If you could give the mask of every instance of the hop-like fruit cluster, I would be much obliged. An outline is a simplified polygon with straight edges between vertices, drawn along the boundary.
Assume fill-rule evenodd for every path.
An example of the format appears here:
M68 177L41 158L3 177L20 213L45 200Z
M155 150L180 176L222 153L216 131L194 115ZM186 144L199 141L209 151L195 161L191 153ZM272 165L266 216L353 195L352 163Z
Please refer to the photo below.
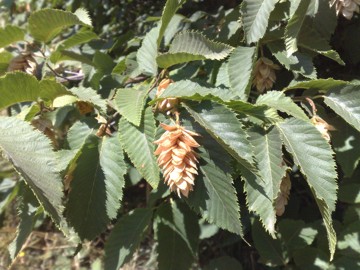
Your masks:
M316 115L314 115L311 119L311 121L319 131L324 139L325 139L329 142L331 138L330 137L329 130L334 130L334 127L330 125L324 120L320 117Z
M157 108L160 112L166 112L168 115L170 112L174 112L175 108L178 104L178 99L176 98L167 98L163 100L159 102L158 101ZM171 83L173 83L174 82L170 79L163 79L158 86L156 96L159 97Z
M262 93L266 90L268 90L272 88L274 81L275 83L276 77L275 70L279 70L280 68L279 66L275 64L269 59L265 57L260 57L257 61L255 66L253 82L252 83L260 93Z
M36 75L37 67L37 63L33 56L34 55L30 52L22 52L22 53L15 57L11 60L8 67L8 71L22 71L31 75Z
M330 4L331 6L335 5L335 7L337 15L342 14L346 19L351 20L355 12L359 13L360 9L359 8L360 4L360 0L331 0Z
M193 149L193 148L201 146L194 140L193 136L200 136L197 133L187 130L183 127L177 124L172 126L163 124L159 124L166 130L159 140L153 142L159 146L154 153L155 155L159 155L157 161L160 167L163 171L164 179L165 183L170 187L171 191L176 191L180 198L181 194L187 198L189 191L193 190L194 181L197 174L197 162L198 164L197 156Z
M281 216L283 215L285 211L285 207L288 203L289 197L290 196L291 184L290 177L288 173L287 172L285 178L284 176L280 185L280 190L277 197L275 205L276 213L277 216Z

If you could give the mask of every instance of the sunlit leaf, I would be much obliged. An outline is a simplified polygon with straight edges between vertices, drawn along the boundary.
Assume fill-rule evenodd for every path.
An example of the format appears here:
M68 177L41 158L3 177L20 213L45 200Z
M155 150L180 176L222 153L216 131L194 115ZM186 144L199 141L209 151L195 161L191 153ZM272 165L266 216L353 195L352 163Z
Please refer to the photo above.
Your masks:
M32 36L37 40L45 42L49 42L57 35L66 28L77 24L86 26L91 27L91 20L88 14L84 9L80 9L71 14L71 12L53 9L43 9L33 12L29 18L29 30Z

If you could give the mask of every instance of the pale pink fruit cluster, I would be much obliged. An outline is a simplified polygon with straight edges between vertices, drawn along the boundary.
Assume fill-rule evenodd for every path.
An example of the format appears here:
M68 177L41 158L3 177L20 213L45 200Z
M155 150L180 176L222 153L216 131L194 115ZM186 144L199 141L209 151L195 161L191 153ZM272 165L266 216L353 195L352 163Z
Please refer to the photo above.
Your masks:
M8 67L8 71L22 71L31 75L36 75L37 63L33 56L31 52L23 52L11 60Z
M255 65L253 82L252 83L260 93L262 93L266 90L267 90L271 89L276 79L275 69L276 70L280 69L279 65L274 64L271 60L265 57L260 57L257 61Z
M283 215L285 211L285 207L288 203L289 197L290 196L291 184L290 177L288 173L287 172L285 177L283 177L280 187L280 190L277 197L275 205L276 213L277 216L281 216Z
M337 15L342 14L345 18L349 20L353 18L354 12L360 13L359 12L360 0L331 0L330 3L331 6L335 5L335 7Z
M173 112L175 108L178 104L178 99L176 98L167 98L163 100L159 102L158 101L157 108L160 112L165 112L168 114L171 112ZM170 84L174 82L170 79L163 79L158 86L156 96L159 97Z
M154 154L159 156L157 160L159 167L163 170L164 180L166 184L170 187L171 191L176 191L179 197L182 195L188 198L189 191L193 190L194 181L197 174L197 162L198 164L197 156L193 149L193 148L201 146L194 140L193 136L200 136L196 133L188 130L178 124L173 126L163 124L159 124L166 130L160 139L153 142L158 145L158 146Z

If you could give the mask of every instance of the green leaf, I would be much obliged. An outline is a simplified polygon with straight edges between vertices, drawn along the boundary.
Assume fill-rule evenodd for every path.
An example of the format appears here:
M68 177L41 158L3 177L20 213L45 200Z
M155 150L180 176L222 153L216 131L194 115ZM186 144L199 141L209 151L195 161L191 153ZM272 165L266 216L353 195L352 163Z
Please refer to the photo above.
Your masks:
M56 63L62 61L68 61L66 60L73 61L77 61L86 64L90 66L94 66L94 64L91 59L87 56L83 54L79 54L72 51L66 50L60 50L62 51L57 51L53 52L51 56L50 55L50 60L52 63Z
M230 173L230 162L231 158L213 138L206 134L206 131L197 125L193 125L190 121L185 121L188 117L183 111L182 116L183 123L188 129L192 129L202 137L196 138L197 142L203 146L199 148L200 162L199 166L200 172L196 179L194 191L190 192L189 197L187 201L192 208L203 216L208 221L215 224L221 228L242 236L243 235L242 228L240 221L240 210L236 195L236 191L232 184L233 182Z
M260 261L264 264L275 266L286 265L288 260L285 256L281 246L281 243L279 239L272 239L264 230L259 222L255 220L252 226L252 237L254 241L254 245L259 253L260 257Z
M311 0L316 3L314 4L317 5L318 3L318 9L316 14L312 17L313 23L314 24L312 24L325 40L329 42L331 38L332 34L333 35L338 23L338 17L333 7L330 6L327 1L321 1L315 0L317 1Z
M299 4L295 11L291 17L285 29L285 39L287 55L288 57L292 55L294 52L298 51L297 39L304 21L305 19L306 13L309 6L311 0L301 0Z
M127 67L126 63L126 59L125 58L121 60L116 64L116 65L112 71L111 75L121 75L125 73Z
M117 90L116 96L114 98L115 107L118 112L125 117L128 121L136 126L140 125L143 109L145 101L147 95L147 91L143 89L138 90L131 88L123 88Z
M39 85L40 90L39 97L43 100L52 103L52 101L56 98L60 96L67 95L71 95L71 93L64 85L53 80L47 79L45 79L41 81L40 80Z
M140 71L148 75L155 76L157 73L158 68L156 60L157 54L158 56L157 43L157 39L159 35L159 30L160 30L159 26L155 27L152 30L146 34L145 38L144 38L141 46L137 52L137 60L139 67Z
M0 76L1 76L6 73L10 62L12 60L13 56L10 52L6 51L2 51L1 53L0 51Z
M275 5L279 0L245 0L242 5L242 17L246 39L248 44L259 41L264 35L267 27L270 14L275 7Z
M275 109L271 108L266 105L255 105L239 100L235 100L237 101L224 102L225 105L229 108L243 116L251 117L250 121L257 122L256 120L260 120L260 125L262 122L269 123L277 123L282 121L282 119L277 113Z
M360 221L355 221L347 226L341 233L339 236L339 241L337 246L340 253L346 256L351 257L359 261L360 257L360 245L358 240L360 236Z
M106 192L106 211L108 216L110 220L116 218L118 210L120 209L121 203L123 196L123 189L125 185L125 180L124 176L127 172L127 167L125 162L122 148L120 144L119 135L114 133L113 137L102 137L102 147L100 151L100 164L105 176Z
M1 97L0 102L0 108L4 108L19 102L31 101L35 101L38 99L40 91L39 83L35 77L26 73L22 72L15 72L11 73L7 73L4 77L0 77L0 93Z
M167 0L164 7L161 18L161 26L159 31L159 35L157 39L157 45L159 48L162 39L164 35L166 29L170 22L172 18L175 14L178 9L187 1L185 0Z
M337 175L335 168L336 166L333 156L334 154L329 145L322 137L319 131L311 124L301 120L291 118L277 126L282 135L286 148L293 156L295 164L299 166L301 171L305 176L318 205L324 221L327 231L329 243L330 254L332 259L335 249L336 239L336 235L332 226L331 213L335 210L335 206L337 185L336 181Z
M71 187L67 204L67 216L70 222L81 238L90 240L103 231L109 221L117 216L117 211L120 206L120 201L122 197L122 189L125 183L124 176L126 172L126 167L121 147L116 136L111 138L103 137L101 140L92 134L87 137L85 142L81 148L81 152L76 159L73 171L71 173Z
M19 193L20 185L18 184L14 181L9 178L5 178L1 181L0 186L1 201L0 204L0 214L3 214L5 210L7 210L10 204L11 203L12 203ZM10 177L14 175L12 171ZM10 163L9 163L11 167L12 170L12 167Z
M225 105L231 109L235 111L255 118L265 122L275 123L281 121L281 119L278 115L275 110L265 105L255 105L239 100L231 100L234 98L234 94L226 88L212 88L201 86L193 81L186 80L182 81L171 83L163 94L149 103L150 104L154 104L158 101L167 98L177 98L196 101L211 100Z
M293 258L295 263L298 268L299 269L310 270L325 269L329 269L329 264L328 259L329 259L326 255L321 249L313 247L304 247L306 248L296 250L293 255Z
M86 25L91 27L92 25L92 21L87 10L83 8L78 8L74 13L81 22Z
M80 151L77 150L79 149L74 150L62 149L56 152L56 156L58 161L58 165L57 166L60 172L65 172L68 167L72 164L72 162L76 157Z
M28 21L29 23L29 29L30 33L36 40L46 42L46 43L52 40L56 36L60 33L66 28L77 24L91 27L91 21L86 11L82 9L80 9L73 13L66 11L51 9L44 9L33 12L30 16Z
M324 96L324 101L326 105L327 105L351 125L359 131L360 131L360 85L350 85L343 87L336 87L327 92L326 96Z
M256 104L260 104L259 105L263 104L276 109L283 112L287 113L287 114L306 121L309 119L301 108L294 103L291 98L286 96L283 92L277 91L268 91L268 92L262 95L260 95L256 101Z
M66 39L58 46L57 50L62 50L72 48L72 47L86 43L94 39L97 39L98 37L96 33L95 34L92 30L86 29L85 30L79 31L73 35Z
M342 256L334 260L333 264L330 265L329 270L336 270L341 269L339 270L354 269L358 269L360 266L360 262L358 259L354 259L350 257Z
M360 203L360 185L355 183L349 183L351 184L347 184L340 186L339 193L339 200L343 202L352 204L355 203Z
M228 63L228 68L229 80L231 88L230 88L236 96L237 95L241 99L245 101L247 100L250 92L251 86L252 67L256 57L256 47L243 47L239 46L234 50L230 56Z
M280 189L281 180L285 176L286 170L286 166L283 161L282 156L282 144L280 134L276 128L270 128L267 130L257 127L250 129L250 136L252 145L254 145L254 152L261 178L256 184L252 182L255 180L253 175L251 175L247 172L244 173L245 183L245 187L247 195L247 201L249 210L253 211L259 214L261 220L266 230L274 236L276 219L274 205ZM259 189L255 187L259 185Z
M239 261L231 257L227 256L224 256L214 259L211 260L208 265L205 266L204 270L219 270L223 269L232 270L241 270L243 269L241 263L240 265Z
M58 161L58 167L60 171L68 174L75 168L78 157L82 154L82 148L89 136L95 133L95 128L91 126L90 122L83 120L74 123L69 130L67 136L66 141L70 149L62 149L56 152L57 157Z
M297 249L301 249L312 244L315 238L319 231L308 225L306 225L304 221L300 220L283 219L278 222L278 229L280 236L281 241L285 244L286 249L288 250L290 254Z
M316 70L312 61L312 57L310 55L302 53L298 51L294 52L292 55L288 56L285 49L285 45L281 41L277 40L278 41L271 42L267 44L271 52L282 65L288 70L297 74L300 74L308 78L312 79L316 79L317 73L316 75Z
M100 95L96 93L96 91L91 88L87 88L79 87L78 88L74 88L68 89L72 94L78 98L78 100L79 100L91 103L93 105L102 111L105 112L107 107L106 102L104 99L102 99Z
M205 128L208 133L221 145L225 148L228 153L234 157L237 161L245 166L255 169L255 167L252 152L252 147L248 140L248 136L234 113L222 105L206 101L199 104L191 104L184 105L187 110L198 123Z
M29 106L27 106L20 111L16 116L18 118L22 120L30 122L36 117L39 115L41 109L38 103L33 103Z
M75 162L75 168L71 175L72 181L71 179L70 191L66 208L67 210L66 215L69 222L81 238L91 240L105 229L108 222L105 205L106 197L105 185L104 180L104 176L99 163L99 140L95 135L90 135L82 147L78 156Z
M169 53L173 54L176 53L187 53L195 55L202 55L206 59L215 60L219 60L223 59L229 55L229 54L234 48L229 45L211 40L210 40L205 36L201 33L192 31L184 31L176 35L170 46Z
M50 140L43 134L36 130L28 123L13 117L0 117L0 148L5 157L12 162L14 166L30 187L45 210L59 226L60 226L63 208L62 203L63 194L62 187L62 180L57 169L57 162L55 153L52 149Z
M228 71L228 63L226 62L224 62L219 69L217 74L216 77L216 82L215 86L217 87L222 86L228 88L230 88L230 85Z
M288 86L288 87L283 90L285 91L295 89L311 89L319 91L328 91L328 90L337 86L345 86L349 84L348 82L339 80L335 80L331 78L327 78L329 79L319 79L307 81L299 82L297 82Z
M112 57L105 53L98 51L96 51L93 58L93 62L97 70L96 72L98 73L105 74L111 74L112 71L115 66L115 64L112 58Z
M5 189L10 188L15 185L16 182L12 180L10 180L11 175L15 172L14 169L9 161L0 156L0 178L2 179L2 183L1 181L0 186L4 184L6 187L5 188ZM0 188L0 192L4 192L4 189ZM0 214L2 209L0 207ZM5 180L5 178L9 178L9 179ZM10 183L6 184L4 183L8 182ZM0 206L2 203L3 202L0 202Z
M343 221L344 225L348 225L352 223L353 222L360 220L360 204L352 204L351 206L350 204L344 212Z
M20 223L18 224L16 237L14 239L8 246L10 256L13 261L20 251L28 238L33 229L33 227L37 218L38 210L39 205L33 193L27 186L23 185L22 187L22 191L20 199L20 205L18 208L19 213L18 215L20 219Z
M174 65L183 63L192 62L190 61L204 60L207 58L206 57L202 55L197 55L184 52L179 52L175 53L165 53L158 56L157 55L156 61L160 68L168 68Z
M130 260L132 255L140 243L149 226L152 216L152 210L147 208L138 208L125 215L116 223L114 228L111 232L107 241L105 245L105 269L112 270L117 270L125 263Z
M211 60L219 60L223 59L228 56L233 49L234 48L226 44L210 40L202 34L198 32L184 31L176 35L170 46L169 52L158 56L156 60L160 67L167 68L173 65L190 61L210 59Z
M166 46L170 46L170 44L175 35L181 30L186 19L186 17L182 15L178 14L175 14L171 19L164 33L163 38L163 44L166 48Z
M341 118L339 117L330 123L337 129L333 132L331 132L331 139L334 150L336 154L336 159L345 175L345 177L351 177L358 165L360 160L360 133Z
M163 93L156 99L149 104L153 104L157 101L160 101L166 98L177 97L183 99L187 99L197 101L212 99L216 98L214 99L221 101L229 101L234 98L234 94L226 88L214 88L206 87L202 86L195 82L188 80L182 80L173 83L169 85Z
M180 270L185 269L189 269L195 258L197 252L199 236L199 228L197 215L193 212L187 206L180 202L170 201L170 203L165 203L160 206L156 212L155 221L155 235L158 241L158 247L157 245L159 269L176 269Z
M56 63L63 60L66 60L66 57L70 57L69 56L65 50L73 47L79 45L86 43L94 39L97 39L98 37L93 31L86 29L81 31L79 31L65 40L61 43L60 43L56 49L50 56L50 61L55 64Z
M152 143L155 139L155 122L151 107L149 107L144 111L144 116L141 123L139 127L136 126L128 122L125 118L121 118L119 124L120 141L125 151L129 156L131 160L140 173L148 182L154 189L157 188L158 184L160 180L159 173L159 168L157 164L155 156L154 157L155 145Z
M331 48L328 41L324 38L321 35L312 24L306 23L303 26L298 38L298 46L309 50L325 56L335 61L341 65L346 65L340 57L338 53Z
M0 48L6 47L7 46L15 42L24 40L25 36L25 31L20 28L17 26L12 25L8 25L4 28L0 28Z
M85 121L77 121L69 130L67 136L67 142L71 150L78 150L82 148L84 143L90 135L94 133L94 127L89 122Z
M332 220L332 215L333 209L330 208L323 199L319 199L317 196L317 192L313 189L315 188L310 187L310 188L321 213L326 230L329 247L330 255L330 261L332 261L335 252L337 240L336 233L333 227Z

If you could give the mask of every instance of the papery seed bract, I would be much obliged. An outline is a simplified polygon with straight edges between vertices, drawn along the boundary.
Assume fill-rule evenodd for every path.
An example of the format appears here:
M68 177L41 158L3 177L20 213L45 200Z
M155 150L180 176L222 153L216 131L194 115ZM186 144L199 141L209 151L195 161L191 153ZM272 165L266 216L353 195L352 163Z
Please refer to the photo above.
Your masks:
M166 130L159 140L154 141L158 146L154 154L159 156L157 160L158 164L163 171L164 179L165 183L170 187L171 191L177 192L178 195L188 197L189 191L193 190L192 185L194 185L195 175L197 175L197 155L192 148L200 146L192 136L199 136L197 133L187 130L183 127L177 124L172 126L161 124L160 125Z

